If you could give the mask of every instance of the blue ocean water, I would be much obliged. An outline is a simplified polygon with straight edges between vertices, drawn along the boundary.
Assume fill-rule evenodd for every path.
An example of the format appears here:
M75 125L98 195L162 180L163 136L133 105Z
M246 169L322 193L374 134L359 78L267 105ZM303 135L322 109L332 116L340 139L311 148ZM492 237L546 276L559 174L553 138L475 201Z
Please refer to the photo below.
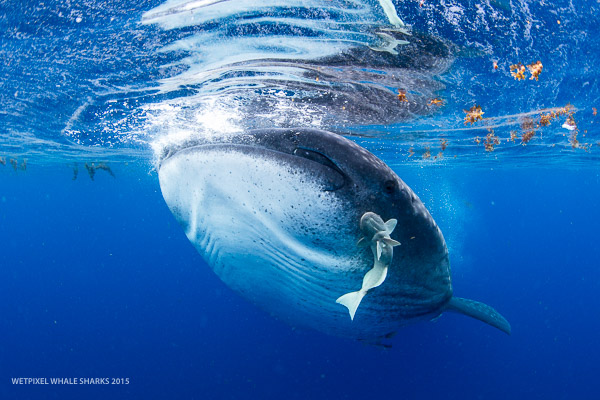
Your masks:
M411 50L404 60L373 48L384 47L390 23L379 1L289 2L205 1L137 2L109 1L28 3L0 2L2 72L0 76L0 156L6 163L0 169L0 399L158 398L215 399L283 398L401 398L499 399L503 398L596 399L600 394L596 381L600 348L597 340L600 279L596 226L600 218L600 180L595 109L600 96L598 76L600 4L596 2L482 1L392 2L412 35L402 36ZM450 314L403 328L385 348L288 326L241 298L216 277L187 239L162 198L154 162L164 147L198 136L269 126L315 126L345 134L387 162L426 204L448 241L455 293L493 305L512 323L511 337L466 316ZM20 377L129 379L129 384L17 385L11 379ZM543 62L539 80L515 80L510 74L510 64ZM486 119L465 125L464 110L480 104ZM98 169L92 181L84 164L106 163L115 176ZM540 117L571 104L568 111L542 126ZM570 112L577 129L562 128ZM398 89L407 91L407 108L398 99ZM435 97L445 102L439 109L427 104ZM534 137L526 143L522 136L533 129ZM493 151L483 145L490 132Z

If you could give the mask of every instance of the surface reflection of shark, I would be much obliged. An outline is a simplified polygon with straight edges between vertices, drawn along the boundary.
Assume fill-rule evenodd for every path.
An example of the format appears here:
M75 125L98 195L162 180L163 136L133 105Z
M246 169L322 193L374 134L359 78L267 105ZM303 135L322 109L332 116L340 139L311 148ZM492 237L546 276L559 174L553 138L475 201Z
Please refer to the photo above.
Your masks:
M349 133L362 125L388 125L436 113L438 109L429 103L445 89L444 79L439 79L450 67L461 50L448 40L429 33L427 27L410 27L405 25L391 0L367 1L334 1L324 0L287 2L285 8L278 1L201 1L185 0L176 4L168 2L144 13L143 24L156 24L165 29L188 28L190 33L165 48L166 53L181 49L188 55L181 62L185 67L180 72L161 81L161 92L169 94L182 121L188 121L187 115L210 113L216 104L243 116L243 130L277 127L292 128L297 126L326 127ZM406 91L406 101L398 101L398 90Z
M454 297L451 284L448 250L440 230L418 197L387 165L363 148L341 136L322 131L305 129L255 131L222 142L200 143L166 151L160 162L159 179L164 198L190 240L217 274L226 284L278 318L294 325L311 327L328 333L373 341L389 336L404 325L420 320L432 320L445 311L456 311L481 320L510 334L509 323L493 309L481 303ZM352 292L361 287L361 281L364 285L359 300ZM368 246L356 246L360 238ZM336 303L341 296L351 300Z

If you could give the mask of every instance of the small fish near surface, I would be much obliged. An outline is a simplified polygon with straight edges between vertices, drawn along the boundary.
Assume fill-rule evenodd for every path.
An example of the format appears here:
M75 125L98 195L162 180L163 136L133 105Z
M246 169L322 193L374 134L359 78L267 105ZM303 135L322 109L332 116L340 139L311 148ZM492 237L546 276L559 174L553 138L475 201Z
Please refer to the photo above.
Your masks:
M511 326L500 314L485 304L453 296L448 250L441 232L424 205L409 187L383 162L365 149L340 135L316 129L270 129L250 131L245 134L216 141L201 141L167 149L161 157L158 172L163 197L189 239L217 275L231 288L276 317L294 326L310 327L330 334L370 341L388 337L403 326L419 321L437 318L445 311L455 311L483 321L509 334Z

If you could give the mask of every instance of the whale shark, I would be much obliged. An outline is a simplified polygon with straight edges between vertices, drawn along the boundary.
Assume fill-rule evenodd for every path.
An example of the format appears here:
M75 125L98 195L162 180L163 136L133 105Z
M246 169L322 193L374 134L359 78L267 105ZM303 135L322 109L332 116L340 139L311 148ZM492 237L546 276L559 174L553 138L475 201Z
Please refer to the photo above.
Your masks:
M367 150L343 136L323 130L278 128L255 130L221 139L196 140L164 150L158 164L159 183L164 200L191 242L207 263L225 284L278 319L294 326L312 328L329 334L374 342L389 337L404 326L419 321L436 319L444 312L457 312L477 319L510 334L511 329L507 320L491 307L479 302L453 296L448 248L439 227L418 197L389 166Z

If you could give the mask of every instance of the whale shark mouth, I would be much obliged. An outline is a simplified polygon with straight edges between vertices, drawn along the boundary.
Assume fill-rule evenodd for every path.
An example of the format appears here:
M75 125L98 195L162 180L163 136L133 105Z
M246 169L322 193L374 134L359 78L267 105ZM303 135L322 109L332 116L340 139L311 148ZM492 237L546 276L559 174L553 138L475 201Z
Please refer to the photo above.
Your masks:
M319 182L323 185L321 190L330 191L334 191L343 187L348 182L348 177L336 163L323 153L305 146L297 146L287 152L280 149L276 149L241 143L222 143L216 144L209 143L189 145L182 148L167 149L160 162L161 164L179 152L196 152L211 153L221 152L225 153L238 152L245 154L252 154L256 157L267 159L278 159L282 162L291 166L293 164L306 175L310 175L312 179Z

